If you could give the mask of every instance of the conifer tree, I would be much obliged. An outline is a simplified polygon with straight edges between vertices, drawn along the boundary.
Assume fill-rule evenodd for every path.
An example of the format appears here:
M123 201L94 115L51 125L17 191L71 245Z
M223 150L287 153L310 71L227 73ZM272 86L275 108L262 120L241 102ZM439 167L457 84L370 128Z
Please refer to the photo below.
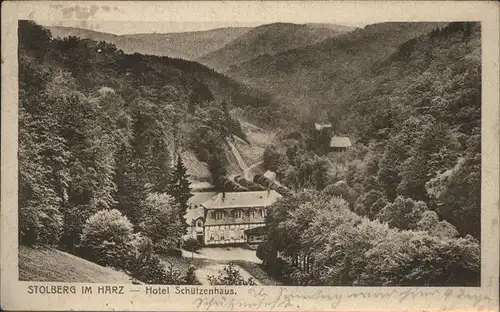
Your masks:
M193 196L190 191L190 183L188 179L187 169L185 165L184 165L180 156L178 156L177 162L175 167L172 173L171 181L166 193L174 198L176 203L179 205L179 213L182 221L185 226L185 231L187 228L185 216L188 207L188 202L189 198Z

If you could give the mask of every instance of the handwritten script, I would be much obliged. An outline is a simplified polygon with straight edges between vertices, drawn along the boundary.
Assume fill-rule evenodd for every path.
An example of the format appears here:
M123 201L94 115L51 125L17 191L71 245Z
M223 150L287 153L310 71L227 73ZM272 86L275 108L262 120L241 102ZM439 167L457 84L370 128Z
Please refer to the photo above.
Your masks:
M351 291L346 288L336 288L328 289L312 287L253 287L246 289L244 296L201 296L194 299L193 303L197 309L206 311L217 310L262 310L266 311L312 309L323 307L327 309L345 308L353 305L348 303L353 301L359 304L364 301L368 302L376 300L395 302L402 306L406 303L411 304L418 302L439 302L441 306L441 311L450 311L458 307L467 307L471 310L481 311L488 310L493 301L490 297L477 292L469 291L465 288L442 289L430 288L415 288L387 289L381 288L374 290L359 291L359 288Z

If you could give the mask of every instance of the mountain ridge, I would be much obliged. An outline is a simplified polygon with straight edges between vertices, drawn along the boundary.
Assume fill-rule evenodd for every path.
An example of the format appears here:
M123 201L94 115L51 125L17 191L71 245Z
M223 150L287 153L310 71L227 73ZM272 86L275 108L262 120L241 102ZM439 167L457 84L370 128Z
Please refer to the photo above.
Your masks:
M76 36L85 39L89 39L106 41L114 44L125 53L129 54L133 53L137 53L187 59L192 60L209 51L215 50L238 37L249 30L249 27L225 27L202 31L179 32L173 33L144 33L120 35L74 27L58 26L46 26L51 32L53 37L60 38L71 36Z
M263 55L271 55L295 48L305 46L352 31L357 28L352 27L332 24L305 24L283 23L273 23L255 27L239 37L228 43L220 49L210 52L196 60L220 72L226 72L230 67Z
M395 52L400 45L406 41L427 33L437 27L446 25L446 23L382 23L367 26L339 36L326 39L320 42L270 55L261 55L251 60L232 67L226 74L236 80L273 95L273 99L303 115L319 115L320 111L315 112L315 107L333 102L349 82L354 80L366 71L370 71L373 65L386 59L390 54Z

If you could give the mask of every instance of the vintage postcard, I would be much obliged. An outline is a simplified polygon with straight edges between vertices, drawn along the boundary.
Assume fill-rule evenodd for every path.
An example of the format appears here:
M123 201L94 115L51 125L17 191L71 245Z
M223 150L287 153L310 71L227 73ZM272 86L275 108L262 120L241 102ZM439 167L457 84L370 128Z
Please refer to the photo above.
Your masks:
M499 311L499 2L330 1L74 2L13 2L2 3L1 308L7 310L256 311Z

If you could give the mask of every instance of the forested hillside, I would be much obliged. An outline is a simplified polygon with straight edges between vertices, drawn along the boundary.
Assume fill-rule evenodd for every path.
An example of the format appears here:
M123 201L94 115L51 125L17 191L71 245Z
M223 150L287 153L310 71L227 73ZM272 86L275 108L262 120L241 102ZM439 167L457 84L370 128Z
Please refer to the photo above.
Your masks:
M476 285L480 282L481 189L481 33L479 23L458 23L435 27L427 33L404 42L391 54L363 70L363 75L352 77L348 83L332 79L338 97L318 106L329 115L335 131L350 135L357 143L346 152L325 152L320 134L312 127L303 127L301 131L285 138L279 146L268 148L263 154L264 168L276 171L278 179L295 191L294 195L275 204L268 218L269 241L259 247L258 254L272 272L293 284L334 285Z
M212 51L214 51L242 35L252 28L236 27L221 28L205 31L188 32L178 33L156 33L117 35L72 27L52 26L48 28L54 37L59 38L63 38L71 36L99 41L105 41L114 44L119 49L128 54L138 53L145 54L163 56L193 60Z
M308 24L302 25L287 23L274 23L256 27L218 49L204 55L198 59L199 62L213 68L219 72L225 72L231 67L251 60L262 55L273 55L280 52L300 47L304 47L353 30L355 28L337 25Z
M29 21L19 22L19 235L21 244L56 245L99 264L114 267L146 283L186 283L191 277L166 272L156 254L175 252L186 226L184 217L190 192L184 153L206 164L214 185L233 191L275 189L284 197L269 208L266 220L268 240L260 244L257 253L269 272L286 285L478 286L480 282L481 224L481 24L470 22L438 23L387 23L373 25L302 47L280 52L271 44L249 52L275 51L232 67L227 77L195 62L152 55L126 54L109 42L72 37L53 39L49 31ZM236 145L251 141L258 142L262 159L247 150L256 173L252 182L237 176L231 179L226 146L233 135L241 138ZM349 136L352 146L331 150L331 134ZM236 116L256 124L247 138ZM318 131L313 122L331 123L331 127ZM265 42L283 42L286 38L274 41L266 37Z
M316 108L321 105L333 106L339 97L350 96L343 90L351 83L370 72L371 67L376 63L384 60L398 49L399 45L408 40L431 31L439 23L385 23L366 26L362 29L357 29L351 32L313 44L289 50L273 55L263 55L231 68L226 74L231 77L272 94L274 98L289 109L293 109L301 114L296 114L301 119L323 116L325 112Z
M137 54L127 55L112 44L73 37L53 40L48 30L30 21L19 21L19 238L22 245L55 245L99 264L117 268L144 282L169 283L182 283L181 278L172 280L172 274L166 274L155 253L170 253L177 248L187 226L184 217L190 192L183 160L177 156L186 150L193 152L199 160L206 163L214 179L226 173L228 163L224 155L225 138L234 135L245 138L238 121L229 113L240 94L240 86L198 64L183 60ZM243 96L247 102L258 106L259 100L247 92ZM220 89L213 93L207 85L215 81ZM216 93L220 100L213 99ZM155 193L167 193L160 196Z

